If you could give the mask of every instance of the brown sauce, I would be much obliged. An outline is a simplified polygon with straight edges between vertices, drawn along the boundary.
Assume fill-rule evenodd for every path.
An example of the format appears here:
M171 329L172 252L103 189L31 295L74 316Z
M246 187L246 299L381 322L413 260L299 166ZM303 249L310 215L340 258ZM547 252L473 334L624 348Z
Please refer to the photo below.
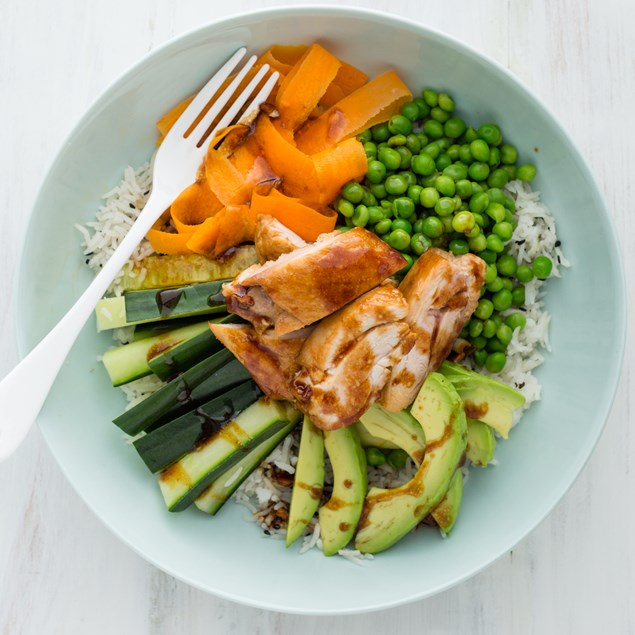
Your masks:
M161 317L165 317L169 315L178 304L181 298L183 293L182 289L164 289L157 292L155 297L157 306Z

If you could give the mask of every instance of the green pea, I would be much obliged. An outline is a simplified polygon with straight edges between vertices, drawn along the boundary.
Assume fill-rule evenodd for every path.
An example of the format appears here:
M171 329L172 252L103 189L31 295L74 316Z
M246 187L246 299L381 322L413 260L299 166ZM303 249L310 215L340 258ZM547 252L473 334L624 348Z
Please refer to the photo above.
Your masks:
M341 198L337 204L337 209L343 216L347 218L351 218L354 214L355 210L355 206L351 202Z
M508 165L512 165L516 163L518 157L516 148L512 145L508 144L504 144L500 147L501 155L501 163Z
M443 175L439 175L435 181L435 187L439 192L441 194L445 196L450 197L454 196L456 191L456 185L454 180L449 176Z
M532 164L526 164L518 166L517 171L517 178L523 181L529 182L533 180L537 173L536 167Z
M487 344L487 339L481 335L472 339L472 345L478 350L484 350Z
M413 224L413 231L416 233L422 233L422 229L424 220L424 218L419 217Z
M441 152L441 149L437 143L431 142L423 147L422 152L430 156L433 160L437 159Z
M383 147L378 150L377 157L379 161L383 163L387 170L395 170L399 168L401 164L401 155L395 149L388 147Z
M488 264L495 264L498 258L498 254L486 248L484 248L482 252L478 255Z
M410 254L401 252L402 257L406 260L406 265L401 269L397 272L399 275L405 275L412 266L414 264L414 260Z
M371 160L368 164L367 172L366 177L369 182L373 184L377 184L382 182L385 177L386 173L386 168L385 164L380 161L376 160Z
M342 189L341 195L345 199L349 201L354 204L360 203L363 197L364 191L362 185L356 182L348 182Z
M400 470L404 468L406 464L408 458L408 454L404 450L400 449L391 450L388 454L387 459L388 464L396 470Z
M441 153L435 163L437 170L442 171L452 164L452 161L450 157L447 153Z
M510 343L513 335L513 329L507 324L504 323L497 327L496 333L496 337L500 342L506 346Z
M508 181L516 180L517 176L517 170L516 166L512 165L502 165L502 169L506 172L508 177Z
M507 345L500 341L497 337L494 337L489 339L487 344L486 349L489 353L498 352L504 353L507 347Z
M421 193L423 191L423 187L417 184L409 186L406 194L415 204L419 204Z
M516 272L516 278L519 282L524 283L530 282L533 279L534 275L531 267L525 264L522 264L517 267Z
M366 129L357 135L357 139L362 143L370 142L372 139L372 134L370 130L371 129Z
M387 142L389 147L395 147L402 146L406 144L406 136L402 134L397 134L390 137Z
M467 233L475 227L475 221L474 217L472 213L468 211L463 211L457 213L452 219L452 227L456 232L463 233Z
M419 153L422 146L421 142L418 137L414 134L409 134L406 138L406 142L405 144L412 154L415 155Z
M477 131L478 137L482 139L487 142L491 146L496 146L501 144L502 140L502 134L499 127L494 124L489 123L485 123L480 126Z
M367 206L360 204L355 209L354 214L352 218L353 224L358 227L365 227L369 220L370 216Z
M396 229L391 231L386 240L389 245L394 249L398 251L401 251L407 248L410 244L410 236L407 232L402 229Z
M459 158L464 164L468 165L474 162L474 158L471 152L469 144L464 144L460 146L459 153Z
M406 117L408 119L412 122L416 121L420 116L420 110L418 105L414 100L403 105L400 112L402 116Z
M399 166L401 170L406 170L410 168L412 158L412 154L408 148L404 146L400 146L396 148L396 149L399 154L401 158L400 166Z
M500 352L495 352L488 355L485 362L485 366L488 371L492 373L498 373L503 370L506 363L506 357L504 353Z
M377 150L378 152L377 145L373 142L372 141L364 143L364 150L368 159L375 159L377 155Z
M513 299L512 297L512 293L506 289L502 289L493 295L491 300L495 309L500 312L511 308Z
M522 312L514 312L505 317L504 323L513 330L517 329L521 330L525 327L526 323L526 318Z
M501 188L505 186L509 179L507 172L501 168L497 168L491 172L488 178L487 182L490 187L497 187Z
M482 183L477 183L479 182L472 181L472 184L473 194L484 193L485 193L485 189Z
M508 277L514 276L517 270L517 265L516 261L514 257L508 254L504 254L499 257L497 264L498 271L500 275Z
M505 196L504 207L508 210L513 214L516 210L516 205L514 199L508 196Z
M509 241L513 234L513 229L512 224L506 221L502 221L504 222L497 223L493 226L492 230L496 236L497 236L503 241Z
M471 338L474 338L480 336L483 330L483 321L476 318L472 318L468 324L468 333Z
M368 465L375 466L379 466L386 463L386 457L383 452L379 449L374 447L365 448L366 461Z
M449 119L451 115L447 112L438 106L432 108L430 112L430 117L434 120L442 124L446 123Z
M443 217L450 216L454 212L455 208L455 203L453 199L448 197L441 197L437 202L434 207L434 209L438 216Z
M488 291L492 293L496 293L504 288L503 279L498 276L487 285L486 286Z
M482 367L485 364L487 356L487 352L483 350L476 350L472 355L472 357L477 365Z
M485 234L481 233L473 238L468 238L468 243L469 247L472 252L482 254L486 248L487 244Z
M448 113L454 112L455 108L455 104L452 98L448 94L444 93L439 93L438 98L438 106Z
M457 162L459 158L459 155L460 145L456 144L453 144L448 147L447 153L450 157L453 162Z
M482 192L471 195L469 206L470 210L474 213L482 213L487 209L490 202L490 199L487 193ZM473 190L473 184L472 187Z
M467 241L463 239L454 239L450 241L448 246L450 251L455 255L463 255L469 253L469 246Z
M512 306L523 306L525 303L525 287L521 285L522 286L514 287L511 292L512 296Z
M467 127L465 122L461 118L457 117L450 117L445 123L444 128L444 132L446 136L450 138L457 139L463 135Z
M497 277L498 272L496 263L486 264L486 269L484 279L485 284L489 284L493 282Z
M393 115L388 122L388 130L393 134L409 135L412 131L412 121L408 118L400 114L396 115Z
M412 250L415 255L420 255L424 253L432 246L431 242L427 236L420 232L414 233L411 239L410 244Z
M394 174L387 177L384 183L386 190L388 194L399 195L405 193L407 190L409 185L406 179L402 175L398 174Z
M496 203L492 202L486 207L485 211L488 216L496 223L504 222L505 214L505 208L500 203Z
M426 135L422 132L417 132L415 133L414 133L418 140L419 140L421 148L423 149L430 141Z
M435 91L430 89L426 89L422 91L422 96L425 102L430 108L438 106L438 93Z
M383 123L377 124L371 128L371 132L373 141L378 142L386 141L391 135L391 133L386 122Z
M469 126L464 134L464 135L463 139L465 143L469 144L474 140L478 138L478 134L474 128L470 126L470 128Z
M392 223L391 219L386 218L378 222L374 227L374 231L376 234L381 236L386 234L391 231Z
M474 162L469 165L468 169L468 173L471 179L475 181L482 181L486 180L489 175L490 168L487 163L479 162Z
M397 218L392 221L391 228L393 231L399 229L411 234L413 229L411 223L407 219L403 218Z
M485 338L489 339L493 337L496 333L498 326L495 320L489 318L484 320L482 334Z
M423 132L429 137L433 139L438 139L443 136L444 132L443 124L433 119L429 119L424 122L423 127Z
M384 219L384 214L382 208L379 206L368 206L369 218L368 224L375 225L380 221Z
M424 176L420 176L418 180L420 184L424 187L434 187L434 185L436 178L439 174L436 170L432 174Z
M435 162L432 156L425 151L412 157L411 166L412 171L420 175L431 175L436 169Z
M532 271L535 277L539 279L545 279L549 277L552 271L553 264L550 258L546 256L537 256L533 262L532 267Z
M439 146L441 152L447 152L451 144L449 139L445 137L442 137L433 142Z
M444 232L442 221L438 218L434 216L429 216L424 219L422 228L423 234L431 238L435 238L441 236Z
M421 192L420 201L421 205L427 208L434 208L440 198L440 195L438 191L435 187L425 187Z
M419 112L417 119L422 119L428 116L430 111L430 107L422 97L417 97L412 100L417 105Z
M494 306L492 301L486 298L480 299L474 312L475 316L480 319L483 320L490 318L494 310Z
M475 161L483 162L485 163L489 161L490 153L490 149L488 145L484 140L480 139L475 139L470 143L469 147L471 154Z
M406 219L411 216L415 209L415 204L410 198L406 197L396 197L392 203L394 216L397 218Z
M498 254L504 252L504 244L499 236L495 234L489 234L486 239L487 249L488 249Z
M492 168L497 168L500 163L500 150L496 147L492 147L490 150L490 157L488 161L488 165Z
M473 213L476 221L477 225L482 228L485 228L489 226L489 219L481 214L477 213Z
M456 162L444 168L443 173L453 179L454 181L467 180L468 170L467 166L458 162Z
M471 181L464 178L456 181L456 194L462 199L470 199L472 195L473 190Z
M384 183L382 182L380 183L372 183L369 187L369 191L378 199L382 199L386 198L387 194Z
M408 188L409 187L417 184L417 176L412 172L408 170L404 170L399 173L402 178L406 180Z
M503 278L503 284L504 288L510 291L512 291L514 284L511 278Z

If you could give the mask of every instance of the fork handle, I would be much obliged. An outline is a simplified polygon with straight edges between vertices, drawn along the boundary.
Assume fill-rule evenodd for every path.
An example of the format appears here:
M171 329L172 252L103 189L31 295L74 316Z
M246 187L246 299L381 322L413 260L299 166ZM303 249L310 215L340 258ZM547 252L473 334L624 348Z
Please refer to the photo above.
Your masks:
M102 297L117 274L127 261L141 240L165 208L162 204L167 198L153 190L141 215L128 232L103 268L80 297L61 320L39 343L0 383L0 458L0 462L14 452L26 436L42 407L60 369L72 346L98 301Z

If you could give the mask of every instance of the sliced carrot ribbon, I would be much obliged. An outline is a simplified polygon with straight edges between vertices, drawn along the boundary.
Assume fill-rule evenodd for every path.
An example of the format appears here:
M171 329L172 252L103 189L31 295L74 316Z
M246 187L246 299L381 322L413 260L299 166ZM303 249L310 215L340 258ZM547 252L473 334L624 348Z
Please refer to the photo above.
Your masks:
M214 215L222 208L222 204L210 189L206 179L196 181L185 189L175 200L172 204L170 210L173 223L179 233L190 233L207 218Z
M146 236L155 252L161 254L176 255L189 254L191 251L186 244L190 236L189 234L171 233L154 229L150 229Z

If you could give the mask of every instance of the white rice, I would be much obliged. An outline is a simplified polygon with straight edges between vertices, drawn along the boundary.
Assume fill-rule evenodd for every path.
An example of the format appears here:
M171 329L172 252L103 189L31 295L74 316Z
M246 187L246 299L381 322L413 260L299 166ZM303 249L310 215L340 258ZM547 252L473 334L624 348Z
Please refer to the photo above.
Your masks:
M291 495L291 486L280 483L279 474L287 474L289 484L295 471L300 434L296 431L287 437L244 482L233 497L235 502L246 507L251 514L246 519L258 523L265 535L280 539L286 535L285 522ZM151 170L149 163L136 170L128 166L120 184L104 196L105 202L98 212L95 221L76 226L82 234L87 265L97 272L108 259L136 218L145 203L151 187ZM532 372L545 361L542 351L551 350L548 333L550 317L544 306L544 281L535 279L526 285L526 327L522 330L516 330L508 347L506 367L496 377L521 391L526 399L525 409L540 397L541 387ZM529 263L539 255L547 255L554 264L552 276L560 277L560 268L569 266L557 239L554 219L547 208L541 203L539 193L520 181L514 181L507 185L507 194L515 199L518 223L509 252L519 261ZM368 467L369 486L388 488L407 482L416 472L416 465L409 459L406 467L398 473L388 466ZM157 389L162 382L151 375L122 386L131 407L140 402ZM315 517L308 526L299 553L304 553L314 548L322 549L319 524ZM352 549L343 549L338 553L358 565L373 557ZM153 253L149 243L144 240L131 257L136 262ZM114 334L118 343L130 341L130 329L121 329ZM111 287L111 292L117 295L123 291L118 277ZM470 473L466 464L462 468L464 483ZM327 460L327 484L332 475ZM478 371L487 374L485 368Z

